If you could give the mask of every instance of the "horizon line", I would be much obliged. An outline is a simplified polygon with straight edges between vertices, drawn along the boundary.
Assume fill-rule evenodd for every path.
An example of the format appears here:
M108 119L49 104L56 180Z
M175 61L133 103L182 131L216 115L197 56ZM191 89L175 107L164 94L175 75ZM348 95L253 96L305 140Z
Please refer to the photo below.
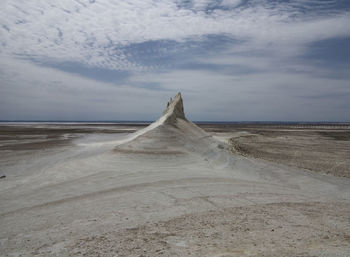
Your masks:
M323 124L350 124L350 121L301 121L303 120L297 121L271 120L248 120L228 121L223 121L199 120L191 122L202 124L210 123L235 124L243 123L250 124L258 123L263 124L318 124L316 123ZM20 122L27 123L151 123L157 120L0 120L0 123L22 123Z

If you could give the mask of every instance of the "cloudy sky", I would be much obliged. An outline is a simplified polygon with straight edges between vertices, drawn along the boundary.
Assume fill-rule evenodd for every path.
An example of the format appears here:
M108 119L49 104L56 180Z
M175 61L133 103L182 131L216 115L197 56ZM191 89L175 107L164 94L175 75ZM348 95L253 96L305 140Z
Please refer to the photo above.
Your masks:
M314 121L350 121L350 1L346 0L61 0L57 1L37 0L0 0L0 120L155 120L161 113L169 97L181 91L184 99L186 115L192 120L231 121L253 120Z

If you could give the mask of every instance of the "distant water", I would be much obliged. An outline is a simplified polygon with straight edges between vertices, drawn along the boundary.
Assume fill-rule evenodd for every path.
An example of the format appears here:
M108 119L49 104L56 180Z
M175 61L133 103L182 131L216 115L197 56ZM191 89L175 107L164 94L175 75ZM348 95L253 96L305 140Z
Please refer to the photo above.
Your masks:
M125 120L109 121L110 120L104 121L103 120L97 121L98 120L94 121L95 120L89 121L83 121L63 120L14 120L0 120L0 123L69 123L74 123L72 124L79 123L85 124L94 123L101 124L105 123L128 124L132 124L147 123L151 123L154 121L137 121L129 120L123 121Z
M256 124L267 125L316 125L321 124L319 125L336 124L350 124L350 122L339 122L319 121L308 122L304 121L194 121L194 123L199 124L249 124L247 125L252 124L252 125Z
M262 125L330 125L335 124L339 125L341 124L350 125L350 122L342 121L335 122L331 121L273 121L193 121L194 123L199 124L230 124L234 125L235 124L250 125L248 124L255 125L253 124ZM22 123L42 123L51 124L49 123L55 124L59 123L60 124L149 124L155 121L145 120L102 120L96 121L98 120L83 121L61 120L15 120L17 121L9 120L0 120L0 124L3 123L13 123L17 124Z

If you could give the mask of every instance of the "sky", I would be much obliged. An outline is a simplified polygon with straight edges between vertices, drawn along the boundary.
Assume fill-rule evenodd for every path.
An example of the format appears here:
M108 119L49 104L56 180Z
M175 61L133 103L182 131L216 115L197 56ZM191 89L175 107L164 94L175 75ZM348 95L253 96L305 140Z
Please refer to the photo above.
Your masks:
M169 98L178 92L182 92L186 117L196 121L350 121L350 1L346 0L62 0L58 1L36 0L0 0L0 120L155 120L160 116Z

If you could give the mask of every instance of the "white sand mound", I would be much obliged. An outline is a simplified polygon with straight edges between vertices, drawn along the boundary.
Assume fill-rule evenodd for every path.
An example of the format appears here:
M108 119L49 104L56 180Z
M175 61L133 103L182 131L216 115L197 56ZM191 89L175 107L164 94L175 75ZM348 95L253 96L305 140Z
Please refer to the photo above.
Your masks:
M174 99L170 99L161 117L156 121L145 128L132 134L129 138L116 147L114 151L127 153L158 154L178 154L195 153L204 154L208 157L212 157L222 153L222 149L225 148L223 143L216 140L210 135L193 123L187 120L184 113L183 101L180 93L178 93Z

